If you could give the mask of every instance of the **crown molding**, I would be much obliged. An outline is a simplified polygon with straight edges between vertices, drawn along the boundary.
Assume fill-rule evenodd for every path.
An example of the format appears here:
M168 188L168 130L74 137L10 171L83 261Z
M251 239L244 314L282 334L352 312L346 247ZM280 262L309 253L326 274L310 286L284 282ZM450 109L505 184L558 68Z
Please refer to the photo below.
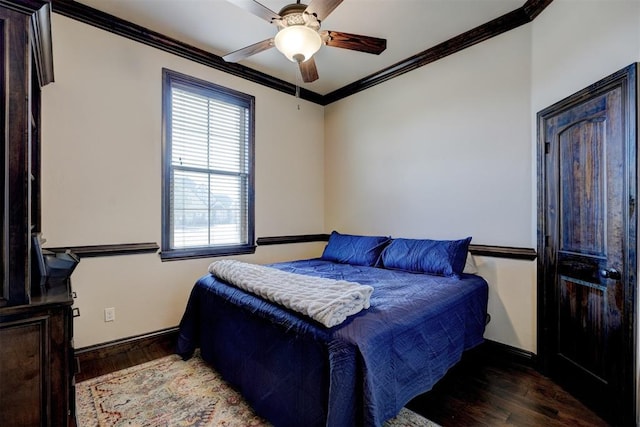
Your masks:
M441 43L433 47L343 87L327 94L323 98L325 105L329 104L421 67L441 59L530 22L544 10L553 0L528 0L523 6Z
M106 13L72 0L52 0L52 11L58 14L144 44L204 65L279 91L295 96L297 86L240 64L226 62L219 56L149 29ZM300 88L299 97L318 104L322 104L322 96L314 92Z
M300 87L299 98L324 106L332 103L414 70L533 21L553 0L527 0L523 6L406 59L327 94L323 95ZM227 63L219 56L164 35L77 2L73 0L52 0L52 11L59 14L164 51L279 91L295 96L297 90L295 85L245 66L235 63Z

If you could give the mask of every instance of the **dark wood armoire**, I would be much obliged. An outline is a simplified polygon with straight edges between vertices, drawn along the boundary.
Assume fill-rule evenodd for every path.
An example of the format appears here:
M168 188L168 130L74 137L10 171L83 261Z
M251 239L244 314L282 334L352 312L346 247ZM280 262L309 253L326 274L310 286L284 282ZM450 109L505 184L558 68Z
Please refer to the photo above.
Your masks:
M43 284L33 259L32 241L40 230L40 88L53 81L53 72L49 2L44 0L0 0L0 103L2 146L0 162L2 174L0 189L1 211L0 243L2 253L0 293L0 426L66 426L72 424L74 404L73 389L72 300L69 279Z

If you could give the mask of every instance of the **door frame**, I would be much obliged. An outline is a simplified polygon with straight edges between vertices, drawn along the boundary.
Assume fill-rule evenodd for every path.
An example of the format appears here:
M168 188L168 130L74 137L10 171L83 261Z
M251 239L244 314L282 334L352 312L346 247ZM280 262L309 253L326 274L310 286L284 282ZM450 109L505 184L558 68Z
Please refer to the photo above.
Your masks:
M626 153L625 170L625 212L630 212L625 218L624 228L626 259L623 275L624 280L623 291L623 310L626 315L623 321L624 347L622 381L623 410L622 419L625 424L635 425L636 419L638 385L637 372L638 348L636 319L638 306L636 293L637 283L637 236L638 220L637 209L638 167L637 148L637 128L640 122L637 105L638 101L637 91L638 85L637 62L544 109L537 113L537 281L537 345L538 367L543 373L549 373L551 360L554 352L556 337L554 331L557 324L557 314L550 303L553 299L550 281L554 274L548 265L549 249L546 236L546 158L547 147L545 139L545 119L575 106L593 97L617 87L621 88Z

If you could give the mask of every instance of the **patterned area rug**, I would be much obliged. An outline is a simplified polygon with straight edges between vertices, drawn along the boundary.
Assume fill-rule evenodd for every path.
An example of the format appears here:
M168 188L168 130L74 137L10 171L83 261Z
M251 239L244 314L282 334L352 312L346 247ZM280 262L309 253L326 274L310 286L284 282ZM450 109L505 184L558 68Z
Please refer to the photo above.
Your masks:
M199 426L204 427L219 426L232 427L249 426L270 427L269 423L257 416L239 394L232 388L197 355L185 363L178 355L171 355L157 360L78 383L76 387L77 416L79 427L110 426ZM434 423L407 409L403 408L398 416L386 423L384 427L438 427Z

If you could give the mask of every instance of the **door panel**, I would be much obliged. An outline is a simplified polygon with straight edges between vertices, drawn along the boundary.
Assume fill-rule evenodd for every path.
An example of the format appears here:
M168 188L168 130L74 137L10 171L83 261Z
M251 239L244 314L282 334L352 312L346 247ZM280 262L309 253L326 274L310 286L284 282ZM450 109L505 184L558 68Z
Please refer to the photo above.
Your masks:
M592 376L594 380L606 384L605 359L602 350L605 346L604 337L606 333L606 287L590 282L570 278L566 276L559 276L559 290L558 355L568 362L573 363Z
M559 189L560 195L560 230L561 242L560 251L605 256L605 228L604 213L606 209L606 187L605 183L604 118L578 122L559 132L558 138L560 175L562 179L562 185Z
M635 202L636 184L635 98L635 64L539 113L539 157L538 161L539 221L539 349L544 370L614 424L631 420L634 415L634 333L636 250L635 234L636 226Z

